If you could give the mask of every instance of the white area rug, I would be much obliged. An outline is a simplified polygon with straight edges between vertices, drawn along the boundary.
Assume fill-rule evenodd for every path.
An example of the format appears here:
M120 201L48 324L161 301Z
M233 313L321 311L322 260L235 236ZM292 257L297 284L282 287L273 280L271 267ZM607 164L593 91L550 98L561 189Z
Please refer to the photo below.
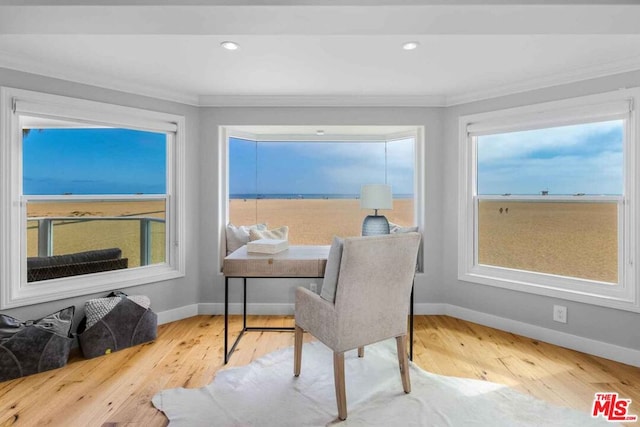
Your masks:
M395 349L395 339L365 347L365 358L358 358L355 350L345 354L348 419L343 422L338 421L333 379L332 351L319 342L304 344L301 375L297 379L293 375L293 348L283 349L267 355L246 366L220 371L210 385L197 389L177 388L163 391L154 396L152 403L169 418L171 427L218 426L321 426L337 424L344 426L506 426L563 426L611 426L612 424L575 410L554 406L515 391L505 386L484 381L442 376L428 373L411 363L412 393L403 393Z

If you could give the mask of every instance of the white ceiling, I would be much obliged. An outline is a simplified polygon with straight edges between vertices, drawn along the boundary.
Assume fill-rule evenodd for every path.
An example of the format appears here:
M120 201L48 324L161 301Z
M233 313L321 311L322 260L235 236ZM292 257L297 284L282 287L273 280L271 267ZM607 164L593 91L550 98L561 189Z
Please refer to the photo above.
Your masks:
M0 67L9 68L199 105L448 105L627 71L640 70L640 1L560 1L552 3L532 0L515 2L495 1L488 5L478 1L445 1L308 0L293 6L286 1L179 1L175 0L99 1L40 1L22 2L0 1ZM225 40L237 41L242 47L237 51L226 51L218 45ZM418 40L421 46L413 51L401 50L402 42Z

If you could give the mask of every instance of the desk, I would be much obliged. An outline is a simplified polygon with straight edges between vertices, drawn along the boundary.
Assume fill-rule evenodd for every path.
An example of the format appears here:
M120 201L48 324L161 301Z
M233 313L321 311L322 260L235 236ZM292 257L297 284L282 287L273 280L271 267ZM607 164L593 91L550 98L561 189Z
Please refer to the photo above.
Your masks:
M295 327L249 327L246 322L247 290L247 278L323 278L330 246L291 246L286 250L276 254L260 254L247 252L246 245L224 258L223 269L225 280L224 329L224 363L226 364L244 333L248 331L293 331ZM230 349L228 349L228 314L229 278L243 278L243 328ZM413 291L412 289L410 308L410 359L412 359L413 351Z

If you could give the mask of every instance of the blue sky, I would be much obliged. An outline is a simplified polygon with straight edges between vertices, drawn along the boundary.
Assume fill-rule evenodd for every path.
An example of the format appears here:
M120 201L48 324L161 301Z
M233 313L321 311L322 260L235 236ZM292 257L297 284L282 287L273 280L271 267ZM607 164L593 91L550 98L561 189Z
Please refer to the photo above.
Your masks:
M68 193L85 195L90 194L162 194L166 192L166 134L123 129L93 128L91 129L53 129L31 130L23 139L23 193L27 195L56 195Z
M582 193L593 195L620 195L623 191L623 120L611 121L491 135L478 137L478 195L489 195L510 193L516 195L535 195L546 189L551 194L561 195Z
M623 121L609 121L478 137L478 194L539 194L541 190L549 190L549 194L623 194ZM363 184L388 182L396 194L413 194L414 157L412 140L388 142L385 163L385 144L372 142L262 142L257 144L252 141L232 139L229 151L230 194L358 194ZM123 129L94 128L90 129L55 129L33 130L24 138L23 173L24 195L82 194L161 194L166 192L166 138L164 134Z
M385 183L385 143L375 142L257 142L233 138L230 143L229 154L230 194L328 194L359 194L362 184ZM414 157L412 140L391 141L387 144L386 165L386 180L392 187L394 194L413 194Z

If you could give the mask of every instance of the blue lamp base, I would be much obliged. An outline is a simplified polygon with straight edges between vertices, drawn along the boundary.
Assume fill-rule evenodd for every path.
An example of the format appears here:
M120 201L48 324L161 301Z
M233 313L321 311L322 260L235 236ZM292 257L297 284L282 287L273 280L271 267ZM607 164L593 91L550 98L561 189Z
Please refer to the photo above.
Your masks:
M362 226L362 236L368 236L390 234L390 229L388 221L385 216L372 215L368 215L364 220Z

